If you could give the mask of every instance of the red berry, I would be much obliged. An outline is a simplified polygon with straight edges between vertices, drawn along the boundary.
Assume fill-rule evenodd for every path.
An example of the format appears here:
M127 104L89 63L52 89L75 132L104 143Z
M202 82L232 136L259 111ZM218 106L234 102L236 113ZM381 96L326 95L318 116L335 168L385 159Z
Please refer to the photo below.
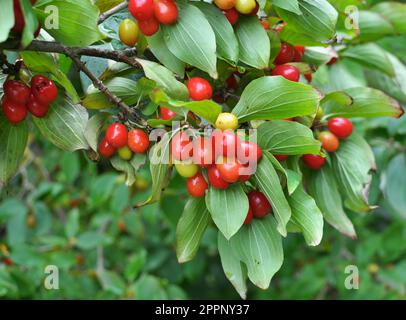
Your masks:
M239 15L238 11L234 8L231 9L222 11L224 12L223 13L226 17L230 23L231 25L235 25L237 23L239 16Z
M342 139L349 137L352 133L353 128L352 123L351 121L345 118L339 117L335 118L333 118L329 120L327 126L330 131L339 138Z
M58 90L54 82L45 76L41 75L35 75L31 80L31 91L38 102L44 105L48 105L53 102L57 98L58 94Z
M98 150L100 155L106 158L110 158L116 151L116 150L117 149L110 145L105 136L101 141L99 145Z
M305 78L309 83L312 82L312 73L309 73L304 75Z
M231 74L226 80L227 88L232 90L236 90L238 87L238 83L236 78L234 74Z
M239 180L240 176L240 172L241 164L235 159L228 159L225 157L221 157L223 158L218 159L216 165L222 179L227 182L232 183L233 183Z
M12 266L13 264L13 263L12 259L8 258L4 258L3 261L6 266Z
M175 2L174 1L166 0L158 0L154 2L154 11L155 17L160 23L165 24L167 25L172 24L177 21L178 15L178 9Z
M139 28L143 34L147 36L151 36L155 34L159 29L159 22L153 17L147 20L139 20L138 23Z
M205 191L208 189L208 185L202 173L197 173L194 177L190 178L188 178L186 183L188 192L191 196L196 197L202 197L205 195Z
M193 145L188 135L184 132L179 132L172 138L171 145L171 154L173 159L175 160L182 161L189 160L193 155Z
M257 163L261 157L262 156L262 152L260 147L255 143L250 141L243 141L240 143L239 162L243 164L248 164Z
M302 160L303 159L305 165L310 168L316 170L320 169L325 163L326 159L320 156L321 155L310 154L306 154L302 156Z
M140 22L143 21L148 20L154 17L154 1L152 0L129 0L128 4L128 8L132 16Z
M199 101L200 100L211 99L212 95L212 88L210 84L206 79L198 77L193 77L188 81L187 86L191 99Z
M328 63L327 61L327 65L331 65L335 64L338 60L338 58L337 57L333 57L333 59L332 57Z
M215 159L214 160L214 155L212 145L212 141L206 138L200 137L194 141L193 154L194 163L199 165L202 167L207 167L213 164Z
M295 48L286 43L282 43L281 46L278 56L275 58L274 63L274 64L279 65L294 61L293 60L295 55Z
M208 168L208 176L210 184L216 189L227 189L229 185L229 183L224 180L221 176L219 171L216 166L217 165L213 165Z
M303 55L304 55L305 48L304 46L296 45L298 46L294 46L294 57L293 61L296 62L300 62L301 60Z
M246 182L250 179L252 175L240 175L239 180L239 181L243 182Z
M332 133L328 131L324 131L319 134L318 139L322 144L322 146L325 150L329 152L333 152L337 150L339 147L339 139Z
M9 100L17 104L21 104L25 105L28 101L30 97L31 91L30 87L27 86L27 85L20 81L14 80L7 80L3 85L4 94L7 98Z
M265 216L267 214L272 211L272 207L268 200L264 194L258 191L252 191L247 194L249 195L248 196L249 204L255 218L261 218Z
M150 143L148 136L145 132L139 129L133 129L129 131L128 136L128 147L135 153L144 153L148 150Z
M285 161L288 157L288 155L278 154L274 155L274 157L280 162Z
M44 105L37 101L37 100L32 93L28 102L26 105L27 108L30 113L36 117L41 118L45 116L48 112L49 108L49 105Z
M10 101L5 97L2 102L2 108L4 113L6 117L9 121L10 123L17 124L24 120L27 114L27 109L25 105L15 103Z
M300 77L300 73L298 69L294 66L286 65L277 65L272 71L272 75L274 76L278 76L278 75L282 76L288 80L296 82L298 82Z
M163 120L170 120L176 116L176 112L175 112L168 108L161 106L160 109L160 118Z
M254 216L251 207L249 207L248 210L247 215L245 219L244 224L247 225L250 223Z
M241 147L240 140L236 134L231 130L226 130L222 131L216 129L212 135L212 145L215 158L220 155L222 155L232 159L236 157L239 153L240 145Z
M20 0L14 0L13 2L14 16L15 22L12 31L17 33L21 33L23 31L25 24L25 22L21 7Z
M121 148L127 145L128 137L127 129L126 126L120 123L116 122L116 123L111 124L108 128L106 132L106 138L109 144L115 148L117 148L115 149Z

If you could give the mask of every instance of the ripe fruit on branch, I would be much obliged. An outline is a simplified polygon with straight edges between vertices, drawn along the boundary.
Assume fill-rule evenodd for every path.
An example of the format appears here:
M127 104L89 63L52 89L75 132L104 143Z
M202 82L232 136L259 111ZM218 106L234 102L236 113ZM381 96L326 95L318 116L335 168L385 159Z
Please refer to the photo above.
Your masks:
M288 157L288 155L278 154L274 155L274 157L280 162L285 161Z
M349 137L352 133L353 128L352 123L351 121L345 118L340 117L336 117L329 120L327 126L329 130L339 138L342 139Z
M337 150L339 147L339 140L334 134L329 131L324 131L319 134L318 139L322 144L323 149L324 149L329 152L333 152Z
M280 50L277 56L274 61L274 64L279 65L284 64L290 62L292 62L295 56L295 48L286 43L282 43L281 46Z
M193 77L188 81L187 86L191 99L199 101L200 100L211 99L212 95L212 88L209 82L203 78L199 77Z
M109 143L106 138L105 136L101 141L99 145L98 150L101 156L106 157L104 158L109 158L116 152L116 148L115 148L111 145Z
M241 13L244 14L249 14L255 9L256 5L256 1L254 0L237 0L235 6L236 10Z
M202 167L207 167L213 164L215 159L213 150L212 141L209 139L201 137L198 137L193 143L193 159L195 164L197 164Z
M128 146L125 146L121 148L117 149L119 157L126 161L130 160L132 157L132 152Z
M122 124L117 122L112 124L108 127L108 128L106 132L106 138L109 144L115 148L117 149L123 147L127 145L128 135L126 127Z
M312 169L316 170L320 169L325 163L326 161L327 160L319 155L311 154L306 154L302 156L303 161L306 166Z
M27 86L27 85L20 81L14 80L8 80L3 84L3 88L4 94L10 102L13 102L17 104L25 105L28 101L30 97L31 91L30 87Z
M272 207L268 200L264 194L258 191L252 191L248 193L248 195L249 205L252 210L254 218L261 218L272 211Z
M272 71L272 75L274 76L278 76L278 75L282 76L288 80L296 82L298 82L300 77L300 73L298 69L294 66L286 65L277 65Z
M128 8L132 16L139 21L144 21L153 18L154 14L154 4L153 0L129 0L128 4Z
M260 159L262 155L262 151L260 147L255 143L250 141L242 141L240 144L240 151L238 155L238 159L240 163L244 164L248 164L257 163Z
M222 131L216 129L212 135L212 144L215 156L216 159L218 155L222 155L231 158L236 158L240 148L240 140L236 134L231 130L226 130Z
M213 165L208 168L208 176L210 184L216 189L227 189L229 185L229 183L224 180L221 176L219 170L218 170L216 165Z
M176 112L175 112L168 108L161 106L160 109L160 118L163 120L170 120L176 116Z
M214 0L215 5L222 10L228 10L234 7L236 3L236 0Z
M44 105L37 101L33 94L31 94L28 102L26 105L27 108L30 113L36 117L40 118L44 117L47 113L49 109L49 105Z
M135 22L130 19L126 19L122 20L119 26L119 37L122 43L126 44L128 46L134 46L137 42L139 34L139 30L138 26Z
M159 22L155 19L157 18L153 17L147 20L139 20L138 23L139 28L143 34L147 36L151 36L156 33L159 29Z
M208 185L202 173L197 173L194 177L188 178L186 184L188 192L191 196L196 197L202 197L205 195L205 191L208 189Z
M24 120L27 114L27 109L25 105L21 104L17 104L11 101L6 97L4 97L2 103L2 108L5 115L9 122L13 124L17 124Z
M215 123L215 127L218 129L224 130L229 129L233 130L237 129L238 125L238 121L237 117L233 114L232 113L224 112L225 113L220 113Z
M190 160L193 155L193 145L188 135L184 132L179 132L172 138L171 145L171 155L173 160L181 161Z
M239 15L238 11L234 8L231 9L222 11L224 12L223 13L226 17L230 23L231 25L235 25L237 23L239 16Z
M144 153L148 150L150 143L148 136L145 132L140 129L133 129L129 131L128 136L128 147L135 153Z
M300 62L302 60L302 56L304 55L305 48L304 46L296 45L298 46L294 46L294 56L293 61L296 62Z
M171 0L155 0L154 3L154 11L155 17L158 21L159 22L163 24L168 25L172 24L176 22L178 17L178 10L177 6L175 2Z
M216 166L220 174L220 177L225 181L231 183L233 183L239 180L240 176L240 169L242 165L239 163L237 159L233 159L231 158L229 159L225 157L222 157L216 160Z
M44 105L48 105L53 102L57 98L58 94L58 90L54 82L45 76L41 75L35 75L31 80L31 91L34 96L38 102Z
M305 79L310 83L311 81L312 83L312 73L307 73L309 74L304 74Z
M248 210L247 215L245 219L244 224L247 225L250 223L254 216L251 207L249 207Z
M180 162L182 163L177 163L176 162L175 167L180 176L187 178L189 178L193 177L198 173L199 169L199 168L196 164L189 162Z

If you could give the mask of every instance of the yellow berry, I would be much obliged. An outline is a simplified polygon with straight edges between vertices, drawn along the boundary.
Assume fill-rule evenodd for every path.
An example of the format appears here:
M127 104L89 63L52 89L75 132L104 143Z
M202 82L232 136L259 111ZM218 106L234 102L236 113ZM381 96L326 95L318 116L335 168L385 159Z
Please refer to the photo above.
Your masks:
M225 130L229 129L233 130L237 129L238 125L238 121L237 117L234 114L226 112L224 113L220 113L215 123L216 128L218 129Z

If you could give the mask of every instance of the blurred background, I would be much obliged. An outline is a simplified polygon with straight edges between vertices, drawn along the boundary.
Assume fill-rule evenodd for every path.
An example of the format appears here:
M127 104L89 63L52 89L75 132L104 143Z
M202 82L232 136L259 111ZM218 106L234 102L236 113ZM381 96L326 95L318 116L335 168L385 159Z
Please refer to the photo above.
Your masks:
M185 264L178 264L174 247L176 225L187 197L184 180L175 176L160 203L137 209L131 207L148 197L151 183L148 168L140 170L135 187L127 188L124 183L124 176L111 170L107 163L93 163L80 153L66 153L45 142L33 128L30 145L20 172L1 193L0 212L0 298L7 299L230 299L240 298L223 273L216 246L217 236L214 226L208 228L198 254L193 261ZM371 202L381 206L372 213L365 215L349 212L359 239L348 239L325 223L323 242L317 247L307 247L300 234L290 234L284 241L284 264L273 280L269 290L263 291L250 285L248 299L402 299L406 298L406 121L404 116L401 120L382 119L357 123L357 129L364 131L373 147L377 158L378 169L370 189ZM45 265L56 265L59 269L59 290L48 290L44 288ZM359 290L347 290L344 285L345 277L344 269L348 265L356 265L359 270Z

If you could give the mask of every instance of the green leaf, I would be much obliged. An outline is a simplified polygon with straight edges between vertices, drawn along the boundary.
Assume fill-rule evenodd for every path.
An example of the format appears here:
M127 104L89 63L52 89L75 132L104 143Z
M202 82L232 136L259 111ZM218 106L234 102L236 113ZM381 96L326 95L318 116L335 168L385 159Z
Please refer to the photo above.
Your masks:
M234 64L238 62L239 51L237 39L234 33L232 26L222 12L216 7L211 4L202 2L194 2L193 4L203 12L211 26L214 32L216 39L217 56L230 62Z
M5 118L3 114L0 114L0 182L5 183L15 174L19 166L23 159L24 152L27 144L28 136L28 131L27 122L25 121L17 125L13 125Z
M349 237L355 239L356 235L353 224L349 219L343 209L343 206L338 187L331 169L327 166L323 166L320 170L313 171L309 174L308 185L310 195L314 198L326 221L340 232Z
M286 226L291 216L291 210L283 192L278 175L275 170L271 162L265 153L258 165L257 170L254 176L256 182L259 189L267 198L271 204L273 209L273 213L277 222L277 230L285 237L287 233Z
M363 87L358 87L342 90L352 98L353 102L351 105L348 105L348 101L342 100L336 103L332 103L322 104L324 114L324 118L343 117L351 118L354 117L362 117L367 118L389 116L398 118L403 114L403 110L397 101L386 95L382 92L375 89Z
M200 117L206 119L209 123L213 124L216 122L218 115L222 112L222 107L218 104L211 100L192 101L188 102L169 100L168 102L170 106L175 107L181 107L191 111Z
M333 168L339 187L339 189L344 198L344 205L351 210L358 212L366 212L374 208L370 207L367 202L367 192L369 184L371 180L370 170L375 168L375 163L374 156L370 147L366 141L362 137L355 133L353 133L350 137L345 140L341 140L340 147L336 152L332 153L332 160Z
M305 192L303 186L299 186L296 190L288 199L290 205L292 210L292 214L291 221L292 222L299 227L303 234L306 242L310 246L317 246L320 242L322 238L323 234L323 216L314 199Z
M199 245L210 219L210 214L206 207L204 197L200 198L193 198L189 199L185 206L184 210L180 219L179 220L176 231L176 250L179 263L183 263L192 260L198 251Z
M264 154L266 154L266 156L271 162L275 169L281 173L282 173L286 180L286 184L288 192L289 195L293 193L299 185L301 181L302 177L301 173L299 173L293 170L287 169L268 151L264 151ZM292 155L289 160L293 158Z
M34 34L36 31L38 27L38 20L36 16L33 11L32 6L29 0L20 0L21 11L22 11L24 18L25 24L24 29L22 35L21 43L22 47L26 47L27 46L31 43L34 38Z
M306 47L304 54L302 58L302 61L307 62L314 65L319 66L323 65L330 61L330 59L337 55L329 48L313 46L314 47Z
M235 236L230 239L230 243L234 253L247 267L249 279L257 286L262 289L267 289L273 276L281 268L283 261L283 255L282 240L280 235L277 231L275 219L272 215L268 215L262 219L253 219L248 227L243 227Z
M348 58L353 60L369 68L375 69L383 72L390 76L394 76L394 70L388 56L387 52L377 45L373 43L369 43L367 44L363 44L351 47L339 53L342 58Z
M276 7L283 9L284 9L287 11L292 12L298 15L301 15L302 13L299 7L299 3L298 0L273 0L272 3L273 6Z
M89 0L78 1L74 0L43 0L35 6L35 12L40 20L43 28L58 41L66 45L71 46L85 47L94 43L102 38L102 34L99 30L97 22L99 15L99 8Z
M246 17L240 16L235 27L235 33L238 40L239 48L239 60L249 66L259 69L263 69L267 67L270 59L270 40L266 32L260 23L257 17Z
M80 220L79 210L76 208L69 212L65 226L65 233L68 238L72 238L75 237L79 230L80 224L79 218Z
M318 41L329 41L335 34L335 28L338 18L338 14L334 7L325 0L298 0L299 8L303 14L299 14L277 7L275 8L278 15L294 30L299 33L302 33L309 37Z
M385 36L388 35L394 34L395 32L393 25L384 17L378 13L370 11L360 10L359 13L359 21L358 21L360 32L360 40L364 42L376 40Z
M242 299L246 299L247 290L246 281L247 276L246 272L243 268L239 259L235 256L228 240L223 236L221 232L218 232L218 248L220 256L223 269L226 276L229 281L230 281L241 297Z
M118 156L115 156L110 159L110 162L114 169L118 171L123 172L125 175L125 182L127 186L129 186L133 185L136 179L135 176L135 171L134 169L128 161L124 160Z
M208 192L206 195L206 204L208 209L215 224L226 238L229 239L241 228L247 215L249 205L247 196L240 184L234 184L225 190L221 190L210 187Z
M178 2L179 17L177 23L170 25L161 25L164 33L165 42L169 50L179 59L206 72L213 78L217 78L216 63L216 41L214 32L209 23L202 12L194 6Z
M138 87L138 83L132 80L120 77L116 77L103 83L109 88L109 90L118 97L122 99L126 104L131 105L135 104L140 100L143 95L147 95L148 91L143 92L141 93ZM104 93L100 92L96 87L90 86L85 97L82 102L83 106L89 109L101 109L110 108L116 105L110 102Z
M311 86L290 81L280 76L273 76L275 77L266 76L257 79L251 82L244 90L238 103L232 112L239 117L239 123L254 120L267 120L284 119L297 116L310 115L316 112L320 98L319 93Z
M258 139L258 143L262 150L267 150L274 154L283 154L287 155L304 154L320 154L321 143L313 137L313 132L307 127L297 122L277 120L276 121L266 122L259 126L257 131Z
M0 12L0 43L1 43L7 40L9 33L15 22L14 17L13 4L13 0L6 0L2 1L2 9Z
M7 238L7 242L9 246L14 246L22 244L26 241L28 233L27 226L27 215L28 211L26 206L21 202L13 198L5 200L0 207L0 216L7 217L7 233L6 231Z
M81 149L88 149L89 147L84 134L88 120L88 114L85 108L80 105L76 105L67 99L59 97L51 106L46 116L42 118L33 118L33 121L40 131L43 136L56 146L66 151L73 151Z
M99 112L100 113L98 113L91 117L87 123L84 135L89 146L96 152L98 151L98 142L101 131L108 118L108 114Z
M372 12L373 11L381 15L387 19L392 25L397 33L406 34L406 23L405 19L406 13L406 3L399 3L388 1L386 2L379 3L372 8Z
M383 191L386 199L391 205L402 217L406 217L406 184L404 183L406 180L406 158L404 153L395 156L389 163L385 171L386 178Z
M163 33L160 29L159 31L152 36L146 37L147 39L149 48L156 58L165 66L170 70L178 75L183 78L185 70L185 63L180 60L174 55L169 50L165 43Z
M93 231L86 231L78 236L76 244L77 247L83 250L89 250L94 249L98 246L102 246L106 245L111 244L112 240L111 237L105 234L100 233Z
M142 66L144 70L146 77L155 81L160 88L169 96L179 100L189 100L189 94L187 89L185 85L177 80L172 72L166 68L156 63L147 60L137 59L137 60Z

